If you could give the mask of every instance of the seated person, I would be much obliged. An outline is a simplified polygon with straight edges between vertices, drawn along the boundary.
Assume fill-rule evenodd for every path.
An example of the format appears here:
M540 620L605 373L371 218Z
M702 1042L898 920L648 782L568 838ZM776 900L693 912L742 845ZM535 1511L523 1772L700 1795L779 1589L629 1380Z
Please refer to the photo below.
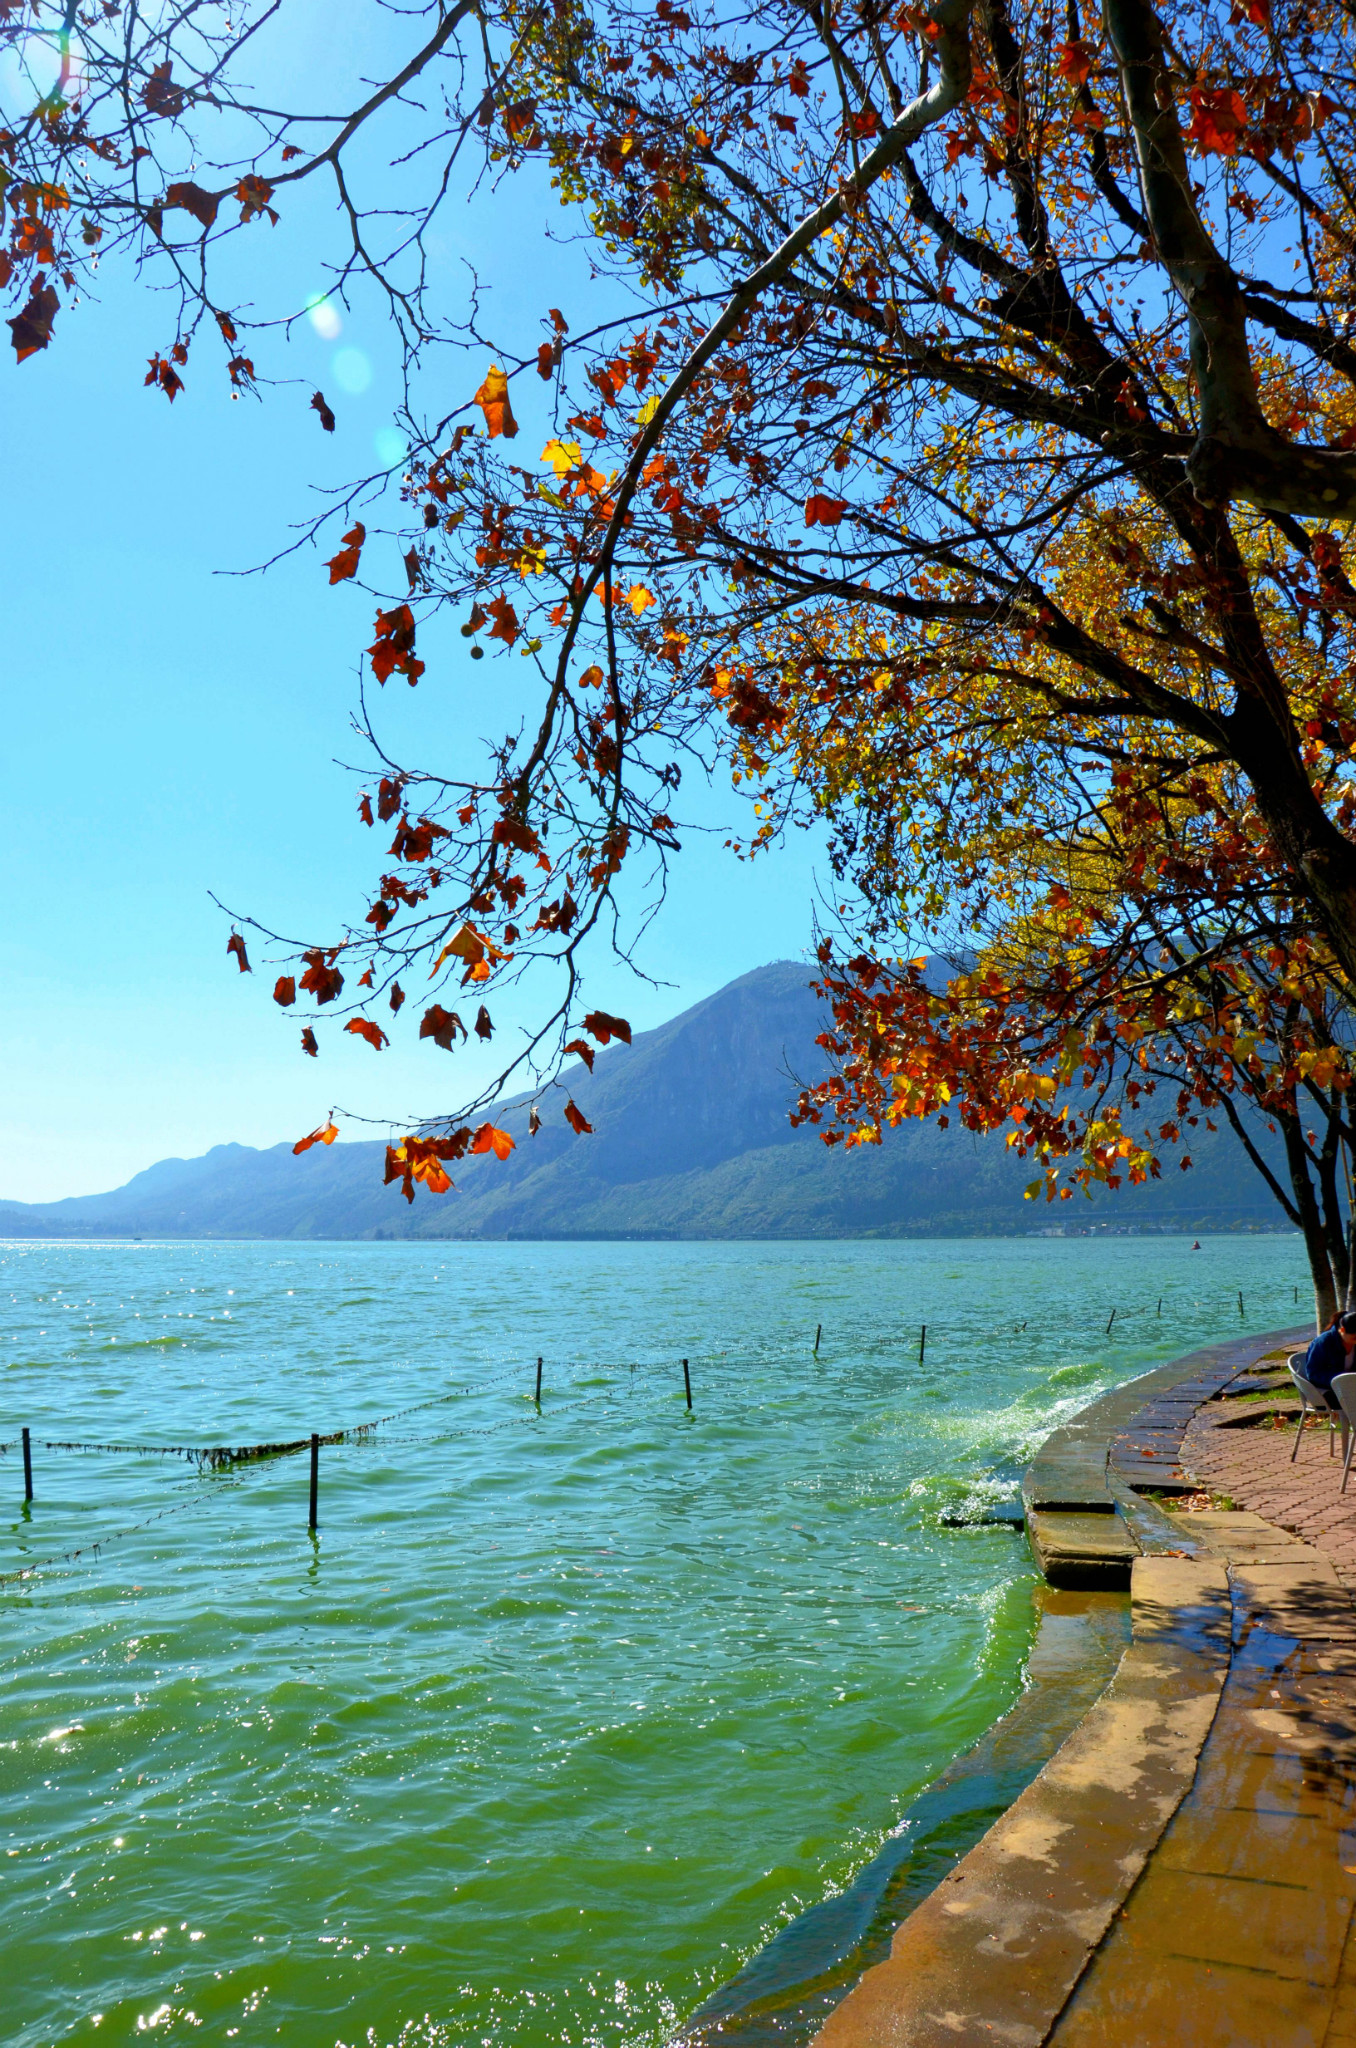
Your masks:
M1331 1382L1337 1375L1356 1370L1356 1311L1348 1311L1338 1317L1330 1327L1315 1338L1308 1347L1302 1372L1304 1377L1327 1394L1328 1406L1336 1411L1340 1405L1331 1388Z

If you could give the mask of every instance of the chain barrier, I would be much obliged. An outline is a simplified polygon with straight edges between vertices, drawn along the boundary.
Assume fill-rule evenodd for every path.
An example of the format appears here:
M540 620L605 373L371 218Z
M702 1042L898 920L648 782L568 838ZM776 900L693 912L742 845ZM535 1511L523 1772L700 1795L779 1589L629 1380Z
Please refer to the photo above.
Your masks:
M38 1561L22 1568L0 1574L0 1586L16 1584L62 1564L73 1564L83 1558L96 1559L104 1546L144 1530L169 1517L203 1505L202 1497L196 1496L190 1499L173 1503L142 1522L124 1529L115 1531L70 1551Z

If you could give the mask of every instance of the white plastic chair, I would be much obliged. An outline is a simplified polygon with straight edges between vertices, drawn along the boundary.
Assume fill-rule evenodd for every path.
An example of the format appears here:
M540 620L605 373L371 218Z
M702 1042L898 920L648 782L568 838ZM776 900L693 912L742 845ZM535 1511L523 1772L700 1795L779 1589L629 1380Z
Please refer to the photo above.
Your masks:
M1329 1454L1333 1454L1333 1429L1338 1417L1328 1403L1326 1393L1304 1377L1301 1369L1306 1360L1306 1353L1291 1354L1288 1363L1290 1375L1300 1395L1302 1407L1290 1461L1295 1461L1307 1416L1311 1412L1324 1416L1328 1422ZM1346 1467L1350 1461L1350 1411L1343 1405L1340 1411L1344 1458L1344 1485ZM1356 1373L1335 1376L1356 1381Z
M1353 1448L1356 1444L1356 1370L1335 1375L1331 1389L1341 1404L1341 1420L1343 1439L1343 1469L1341 1491L1345 1493L1352 1460Z

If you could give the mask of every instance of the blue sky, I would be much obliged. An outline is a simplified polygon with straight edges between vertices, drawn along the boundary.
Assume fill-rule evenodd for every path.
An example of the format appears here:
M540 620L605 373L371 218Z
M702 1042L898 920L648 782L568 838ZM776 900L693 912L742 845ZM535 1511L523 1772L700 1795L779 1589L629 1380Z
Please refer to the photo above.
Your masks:
M226 575L269 556L325 488L370 468L397 395L387 334L360 306L329 339L307 324L269 363L296 383L232 404L206 340L174 407L141 384L147 357L173 337L166 305L124 276L105 275L103 303L62 312L53 348L16 368L6 349L0 376L9 486L0 507L7 617L5 870L0 1197L34 1201L110 1187L164 1155L191 1156L227 1139L264 1146L309 1130L331 1105L399 1120L453 1106L473 1054L446 1055L408 1031L384 1054L328 1033L319 1063L299 1054L297 1021L270 1003L271 975L240 976L223 953L227 929L208 892L291 933L326 937L367 898L375 842L355 818L353 785L334 760L360 758L348 724L372 600L353 589L329 590L319 554L305 551L262 578ZM690 833L667 906L641 950L641 965L670 986L651 991L599 955L589 997L645 1027L767 959L799 955L809 945L813 880L806 839L750 869L722 852L719 831L708 842ZM457 209L439 252L448 294L463 290L463 258L500 275L492 303L498 331L535 340L546 302L580 306L588 288L581 254L546 243L565 218L543 192L524 191L481 211ZM426 759L465 760L503 721L495 663L472 665L451 619L420 638L429 673L415 694L402 688L380 707L395 741L418 734ZM299 205L277 230L258 228L268 289L299 304L326 282ZM686 813L714 826L744 821L732 792L684 790ZM486 364L448 358L439 373L470 394ZM307 400L319 384L337 409L340 429L324 437ZM531 401L520 409L523 449L538 431Z

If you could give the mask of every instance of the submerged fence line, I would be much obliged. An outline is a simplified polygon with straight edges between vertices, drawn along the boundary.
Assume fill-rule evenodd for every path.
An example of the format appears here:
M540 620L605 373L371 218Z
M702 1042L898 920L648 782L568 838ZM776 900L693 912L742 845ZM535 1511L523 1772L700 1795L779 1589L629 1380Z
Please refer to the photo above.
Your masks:
M188 1499L174 1502L138 1523L108 1533L75 1548L0 1574L0 1587L13 1585L61 1565L97 1558L104 1546L149 1529L168 1517L208 1504L213 1495L196 1493ZM305 1449L311 1450L308 1527L313 1536L317 1530L318 1452L320 1445L361 1441L380 1425L377 1421L324 1435L316 1433L283 1444L243 1447L248 1456L283 1454ZM537 1421L540 1411L540 1399L532 1399L533 1413L520 1412L496 1424L430 1436L388 1439L396 1443L432 1445L469 1437L482 1437ZM617 1394L616 1386L610 1386L552 1404L552 1414L606 1402ZM104 1448L124 1452L148 1448L151 1454L166 1454L169 1447L106 1446L34 1440L36 1449L95 1451ZM392 1412L392 1419L433 1406L446 1395ZM687 1409L691 1411L691 1387L687 1360L681 1361ZM19 1439L0 1444L0 1451L15 1448ZM199 1472L209 1462L205 1456L196 1457ZM184 1455L196 1456L192 1447L186 1447Z

